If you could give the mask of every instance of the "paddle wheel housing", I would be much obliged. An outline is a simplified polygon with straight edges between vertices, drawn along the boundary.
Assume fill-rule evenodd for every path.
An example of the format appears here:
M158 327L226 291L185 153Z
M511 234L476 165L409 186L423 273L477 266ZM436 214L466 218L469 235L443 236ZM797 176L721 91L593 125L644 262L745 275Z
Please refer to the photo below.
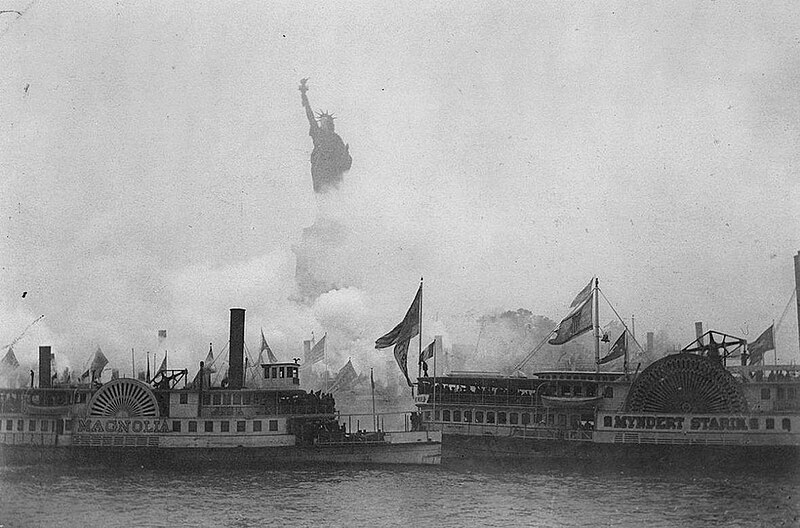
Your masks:
M130 378L120 378L104 384L93 396L89 403L89 416L116 417L120 418L159 417L159 406L156 398L150 387L144 383Z
M636 379L630 388L625 405L625 412L635 412L685 414L695 413L708 414L733 414L747 412L748 406L741 385L719 361L705 356L683 352L665 357L648 366Z

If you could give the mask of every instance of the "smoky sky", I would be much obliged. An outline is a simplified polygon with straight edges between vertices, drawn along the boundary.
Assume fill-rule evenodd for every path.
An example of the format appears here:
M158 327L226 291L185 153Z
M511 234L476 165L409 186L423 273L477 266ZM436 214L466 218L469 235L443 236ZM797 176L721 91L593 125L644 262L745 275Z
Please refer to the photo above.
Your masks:
M168 347L177 362L200 361L211 341L221 350L227 340L228 308L246 307L248 346L257 347L260 326L280 358L299 355L301 340L328 332L335 369L351 356L358 371L386 364L388 355L372 350L373 341L400 321L424 276L424 339L440 332L471 343L481 314L522 307L558 321L579 289L594 275L622 317L635 314L637 331L665 329L680 343L691 340L695 323L752 339L782 314L793 288L792 257L800 247L800 188L796 172L800 131L800 10L794 3L443 2L395 2L390 6L365 2L139 3L33 2L22 17L0 18L0 151L2 231L0 246L0 335L6 344L40 313L46 316L15 349L21 360L34 358L37 345L46 343L81 367L98 345L126 371L131 349L156 351L158 329L168 329ZM340 190L318 198L311 189L309 131L296 85L308 76L312 107L337 114L336 130L349 143L354 162ZM345 242L327 257L326 271L344 286L321 295L311 307L296 302L294 245L321 214L349 228ZM793 307L779 331L779 357L798 358ZM0 0L0 9L29 4Z

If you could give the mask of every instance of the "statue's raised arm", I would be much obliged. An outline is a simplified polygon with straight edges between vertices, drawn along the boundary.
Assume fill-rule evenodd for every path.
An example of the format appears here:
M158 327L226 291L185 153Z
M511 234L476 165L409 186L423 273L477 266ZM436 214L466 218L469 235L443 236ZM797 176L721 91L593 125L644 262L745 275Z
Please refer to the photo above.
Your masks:
M310 126L314 127L318 127L314 114L312 110L306 93L308 90L307 84L308 78L303 78L300 82L299 90L301 93L301 97L302 105L305 109L306 113Z

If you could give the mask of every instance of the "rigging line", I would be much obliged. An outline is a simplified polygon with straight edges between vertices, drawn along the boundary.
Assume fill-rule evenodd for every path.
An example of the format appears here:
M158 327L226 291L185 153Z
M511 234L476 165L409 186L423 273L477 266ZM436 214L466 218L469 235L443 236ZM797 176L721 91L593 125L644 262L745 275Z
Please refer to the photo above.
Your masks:
M618 313L602 291L599 287L597 289L598 291L617 317L625 329L631 337L638 347L643 354L646 353L644 349L636 339L632 332L629 329L625 322Z
M793 290L780 318L779 318L777 323L773 329L775 333L780 326L787 313L789 308L797 293L797 291Z
M515 366L514 371L521 370L545 344L555 331L553 330L547 334L543 340L530 352L526 356L522 361Z

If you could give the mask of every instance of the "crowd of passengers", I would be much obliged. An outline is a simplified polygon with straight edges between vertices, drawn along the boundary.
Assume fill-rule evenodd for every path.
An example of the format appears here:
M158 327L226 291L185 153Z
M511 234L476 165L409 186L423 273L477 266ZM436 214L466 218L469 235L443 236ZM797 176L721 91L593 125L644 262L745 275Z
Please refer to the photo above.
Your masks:
M772 371L765 377L763 371L750 372L750 378L756 381L795 381L800 380L800 372L796 371L786 371L783 370L779 371Z

